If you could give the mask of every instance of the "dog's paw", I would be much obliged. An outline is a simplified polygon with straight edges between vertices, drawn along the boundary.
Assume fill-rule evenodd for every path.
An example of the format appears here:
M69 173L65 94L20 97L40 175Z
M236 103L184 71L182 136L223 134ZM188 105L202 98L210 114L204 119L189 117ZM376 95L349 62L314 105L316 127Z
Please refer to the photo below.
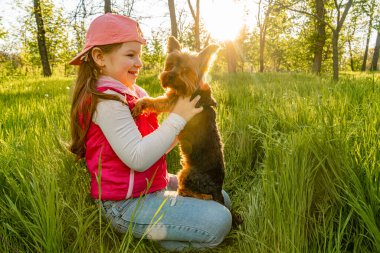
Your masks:
M231 212L232 218L232 227L236 229L237 228L241 225L242 225L244 221L242 215L238 213L237 212L232 210Z
M139 115L143 113L146 106L146 101L145 103L144 99L139 99L141 100L138 100L135 106L132 110L132 114L133 118L135 118L139 116Z

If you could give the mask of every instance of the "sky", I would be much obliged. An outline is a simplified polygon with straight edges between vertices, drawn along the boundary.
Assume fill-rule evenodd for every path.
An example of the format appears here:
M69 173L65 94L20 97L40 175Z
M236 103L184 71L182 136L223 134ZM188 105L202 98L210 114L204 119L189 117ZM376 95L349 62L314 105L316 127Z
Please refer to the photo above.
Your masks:
M245 23L251 28L256 25L257 4L255 0L250 0L244 1L240 0L201 0L201 16L207 29L211 32L211 36L215 39L222 41L228 39L233 39L238 33L242 25ZM161 30L170 31L170 21L167 4L167 0L136 0L135 9L135 15L142 18L139 22L142 30L148 41L151 37L151 32ZM9 31L17 30L21 23L16 20L23 14L15 5L15 0L0 0L0 25L4 28ZM72 12L75 8L79 0L53 0L56 6L62 6L67 14ZM187 0L175 0L177 12L184 8L187 14L187 22L193 22L187 3ZM374 47L376 34L374 33L371 39L370 47ZM32 0L18 0L21 2L32 3ZM123 3L123 0L114 0L114 2ZM6 42L0 40L0 46ZM190 1L195 4L195 0Z
M254 1L249 1L243 6L243 1L236 3L232 0L201 0L201 17L208 28L214 33L214 37L221 40L228 39L237 35L244 22L249 23L250 26L254 26L255 18L244 15L244 11L250 9L254 9ZM135 10L134 14L142 18L139 22L144 34L149 38L152 30L155 31L162 29L170 30L170 21L167 0L137 0L135 6ZM20 11L15 6L15 0L0 0L0 24L7 30L13 30L21 25L17 20L21 15ZM62 6L67 14L74 11L79 0L54 0L55 6ZM175 0L177 13L182 9L186 9L186 19L189 23L193 21L188 7L187 0ZM31 4L32 0L23 1ZM117 1L113 2L124 3L121 0ZM227 37L222 35L228 33ZM191 2L195 4L194 0ZM252 18L252 20L247 19Z

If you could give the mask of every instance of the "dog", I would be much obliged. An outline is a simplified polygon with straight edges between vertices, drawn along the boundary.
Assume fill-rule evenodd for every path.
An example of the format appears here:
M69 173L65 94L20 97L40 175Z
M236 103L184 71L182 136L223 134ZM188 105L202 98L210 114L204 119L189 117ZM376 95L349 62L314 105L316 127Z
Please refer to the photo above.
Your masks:
M181 45L172 35L168 40L167 48L168 54L166 59L164 71L160 75L160 79L161 85L166 91L165 95L157 98L144 98L139 100L133 110L132 115L136 117L145 111L155 112L157 113L170 111L176 103L179 96L190 96L193 98L198 95L201 97L196 106L202 106L203 110L192 118L186 125L179 135L182 168L178 174L178 195L185 196L208 200L214 200L224 205L224 199L222 193L223 182L225 177L223 147L216 122L216 113L214 108L217 104L211 95L211 89L203 80L211 64L213 57L219 49L218 45L209 45L199 53L183 51Z

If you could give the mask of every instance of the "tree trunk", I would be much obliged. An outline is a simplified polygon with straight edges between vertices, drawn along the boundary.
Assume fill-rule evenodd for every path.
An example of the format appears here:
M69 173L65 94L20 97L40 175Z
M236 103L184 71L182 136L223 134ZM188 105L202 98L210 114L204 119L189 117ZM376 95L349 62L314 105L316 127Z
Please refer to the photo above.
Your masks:
M110 13L112 12L111 5L111 0L104 0L104 13Z
M74 24L73 26L74 30L75 41L77 52L81 51L84 44L86 32L85 24L85 20L88 16L87 8L86 5L85 1L80 1L76 7L76 8L73 14Z
M325 26L326 28L325 17L325 10L323 0L315 0L315 2L316 14L318 18L316 19L317 27L317 39L315 43L314 51L314 55L312 71L313 73L320 74L321 70L323 55L323 48L325 44L326 38L326 33Z
M373 20L375 5L375 0L372 0L369 7L369 14L368 12L369 19L369 23L367 37L366 42L365 53L364 51L363 61L361 69L361 71L365 71L366 70L368 54L369 45L371 34Z
M350 63L351 71L355 71L353 56L352 52L351 39L348 40L349 51L350 59Z
M267 2L267 9L265 12L264 19L261 19L261 13L263 8L262 4L263 4L262 0L260 0L259 3L258 10L258 14L257 18L259 27L259 35L260 39L259 44L259 72L264 72L264 57L266 38L266 33L268 22L269 17L271 13L274 2L271 0Z
M200 24L199 26L200 18L200 0L196 0L196 8L195 12L191 4L190 0L189 0L187 1L192 15L194 19L194 26L195 44L195 49L198 53L200 50Z
M227 43L226 41L226 53L228 68L228 73L236 73L237 67L237 56L235 48L232 41L228 41Z
M372 17L369 24L368 34L367 32L367 34L366 45L364 53L363 60L361 68L361 71L365 71L366 69L368 53L370 38L371 34L372 22Z
M335 29L332 29L332 37L333 57L333 80L338 82L339 78L339 53L338 49L339 35L342 28L345 20L347 16L348 12L352 5L353 1L354 0L350 0L345 4L345 8L343 12L342 16L340 16L340 10L338 5L337 8L338 12L337 19L337 25Z
M260 33L259 50L259 72L264 72L264 59L265 41L265 33L266 29L263 27L264 28L260 28Z
M34 0L34 11L37 27L37 39L39 52L43 69L43 75L46 76L51 76L52 74L51 69L49 63L47 50L46 45L45 36L45 32L41 10L40 1L38 0Z
M380 52L380 30L378 30L377 33L377 37L374 51L371 66L371 70L375 71L378 70L379 50Z
M195 28L195 47L197 51L200 51L201 47L200 38L200 0L197 0L196 5L196 11Z
M339 54L338 50L339 32L336 28L335 30L333 30L332 44L333 62L333 79L334 81L338 81L339 79L339 58L338 54Z
M178 29L176 17L175 8L174 0L168 0L169 11L170 15L171 25L171 35L175 37L176 38L178 38Z

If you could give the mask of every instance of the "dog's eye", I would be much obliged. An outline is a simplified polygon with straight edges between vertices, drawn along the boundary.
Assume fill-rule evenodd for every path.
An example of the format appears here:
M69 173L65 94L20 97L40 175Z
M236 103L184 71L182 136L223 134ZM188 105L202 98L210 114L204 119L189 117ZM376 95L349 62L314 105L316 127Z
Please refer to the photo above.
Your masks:
M193 70L192 69L188 67L184 67L182 70L182 72L189 74L193 72Z

